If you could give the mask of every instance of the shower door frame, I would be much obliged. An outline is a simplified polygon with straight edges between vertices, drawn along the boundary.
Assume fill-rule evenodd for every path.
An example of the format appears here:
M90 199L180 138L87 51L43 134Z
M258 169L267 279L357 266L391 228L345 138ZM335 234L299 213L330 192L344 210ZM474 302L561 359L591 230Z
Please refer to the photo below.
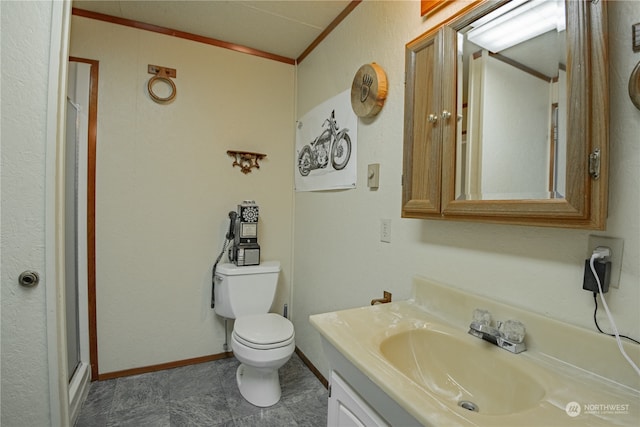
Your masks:
M75 195L68 194L65 198L73 197L75 201L75 235L66 237L65 240L74 237L76 285L77 344L79 355L77 363L73 368L68 367L69 419L74 424L80 408L88 393L88 381L98 379L95 296L95 160L97 133L97 98L99 67L98 61L74 57L69 57L69 65L72 62L89 65L88 74L85 67L76 67L73 74L74 80L68 84L68 94L72 83L77 87L73 89L74 99L68 98L74 108L82 113L79 116L85 123L75 124L80 133L75 138L76 163L72 171L66 170L65 175L74 172L76 178ZM84 91L83 100L77 99L78 91ZM75 319L68 319L69 310L67 307L67 324ZM67 348L69 341L74 338L67 335ZM68 361L75 356L67 354Z
M88 315L89 355L89 360L91 367L91 375L92 381L99 380L97 333L96 300L96 272L95 267L96 263L95 244L95 210L96 193L95 189L96 173L97 127L98 95L99 67L99 61L95 60L70 56L69 61L91 64L90 80L88 122L87 159L87 199L86 211L87 233L87 281Z

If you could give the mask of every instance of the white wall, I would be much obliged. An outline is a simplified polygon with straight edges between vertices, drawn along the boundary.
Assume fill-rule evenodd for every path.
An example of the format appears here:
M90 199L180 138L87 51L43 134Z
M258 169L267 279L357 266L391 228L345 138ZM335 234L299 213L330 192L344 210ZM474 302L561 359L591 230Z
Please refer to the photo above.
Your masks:
M582 290L583 265L590 231L409 219L400 219L403 132L404 72L404 45L427 29L439 15L424 20L420 17L418 1L406 2L365 1L359 5L317 49L298 66L298 117L322 101L350 87L354 75L361 65L374 61L385 69L389 82L389 93L385 106L376 118L358 122L358 188L352 191L301 193L295 194L294 318L297 345L324 374L328 375L328 365L320 347L319 336L307 321L310 314L365 305L388 289L397 301L409 297L412 276L418 274L592 330L593 299L591 294ZM640 12L640 2L609 2L609 35L611 54L611 151L610 213L606 232L600 234L624 238L625 242L620 289L609 292L608 301L620 330L636 337L640 336L640 228L638 182L640 178L640 112L633 107L626 93L628 78L640 55L631 53L629 27ZM380 163L380 189L372 191L366 187L367 163ZM392 219L392 243L380 243L380 218Z
M588 231L399 219L405 43L423 32L432 20L420 19L418 2L363 2L299 68L298 116L349 86L359 66L374 60L386 69L391 84L388 102L376 119L360 122L358 160L359 188L354 191L296 194L296 246L293 313L298 345L326 375L327 367L316 333L307 322L308 314L367 304L387 288L398 300L409 296L410 279L416 272L592 330L592 295L580 290ZM48 278L39 287L27 291L14 284L24 265L44 271L44 238L45 138L51 5L47 2L0 2L2 34L2 288L1 301L2 425L50 425L45 294ZM627 94L628 78L640 55L631 52L629 28L640 13L640 3L628 1L609 2L611 148L610 216L605 234L626 239L620 290L611 291L608 297L620 329L630 335L640 336L639 292L640 274L640 196L637 189L640 178L640 112L632 106ZM195 289L185 286L195 300L208 297L206 269L210 268L209 258L219 251L220 236L224 233L226 211L246 195L229 194L212 180L205 197L224 199L208 202L210 228L202 228L210 245L198 263L203 270ZM289 173L293 149L293 128L282 125L288 136L272 146L259 174L233 185L240 193L253 186L261 193L267 192L270 209L290 203L292 188L291 177L278 192L272 190L271 180L261 183L270 167ZM281 223L292 219L280 210L277 220L267 216L268 208L262 208L265 254L274 259L289 248L288 236ZM367 163L381 162L381 188L371 192L363 185ZM392 218L392 244L379 243L379 218ZM167 313L174 319L191 316L192 304ZM215 338L207 352L219 352L221 327L213 326ZM213 161L218 171L231 167L217 151ZM142 85L147 77L142 71L135 89L140 97L145 96ZM100 87L100 96L121 85L111 78L112 84ZM243 121L233 127L249 133L252 121ZM279 299L291 280L285 273ZM202 321L216 324L207 311ZM101 61L101 75L106 72L108 61ZM224 177L242 177L237 169ZM180 97L184 92L182 80L177 80ZM105 128L99 127L99 145L102 141ZM203 305L193 309L200 314L206 311ZM167 296L158 285L151 290ZM130 322L121 334L129 335ZM123 298L131 296L130 289L125 289ZM168 341L177 349L180 341ZM119 143L118 138L111 138L109 144ZM149 301L140 306L154 308ZM269 102L260 97L262 107ZM116 300L112 310L120 310ZM146 312L135 318L144 320Z
M55 286L55 280L45 275L45 184L47 125L47 102L49 70L49 51L52 23L52 5L48 2L0 2L2 36L1 41L2 62L1 99L2 156L1 177L2 206L1 331L1 413L0 424L10 426L44 426L50 423L46 296L47 286ZM27 289L18 285L18 275L25 270L34 270L40 273L42 280L38 286Z
M280 312L290 296L293 199L293 171L291 160L294 149L294 66L203 44L81 17L72 17L71 55L100 61L96 194L96 282L99 371L105 373L221 353L225 337L223 323L210 307L211 267L220 251L228 225L228 212L245 199L254 199L260 205L259 240L263 260L278 259L283 266L274 310ZM177 68L177 95L173 102L163 106L152 101L147 92L147 64ZM233 159L225 153L229 148L267 153L259 168L246 175L232 167Z

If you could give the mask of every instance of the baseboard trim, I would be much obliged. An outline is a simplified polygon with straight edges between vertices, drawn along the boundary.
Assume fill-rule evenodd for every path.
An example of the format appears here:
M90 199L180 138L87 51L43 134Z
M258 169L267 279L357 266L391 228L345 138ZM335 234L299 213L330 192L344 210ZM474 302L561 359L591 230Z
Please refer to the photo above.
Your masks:
M160 364L99 374L97 378L92 378L92 381L97 380L101 381L106 380L148 373L203 363L233 357L233 352L225 352L217 354L182 360ZM303 362L318 379L322 383L324 387L328 389L328 381L320 372L300 349L296 345L295 352Z
M198 364L233 357L233 352L224 352L217 354L182 360L160 364L124 370L98 374L97 380L105 380L153 372L180 367Z
M301 359L305 364L318 379L323 385L327 390L329 385L327 380L321 373L312 363L300 349L296 345L295 352Z

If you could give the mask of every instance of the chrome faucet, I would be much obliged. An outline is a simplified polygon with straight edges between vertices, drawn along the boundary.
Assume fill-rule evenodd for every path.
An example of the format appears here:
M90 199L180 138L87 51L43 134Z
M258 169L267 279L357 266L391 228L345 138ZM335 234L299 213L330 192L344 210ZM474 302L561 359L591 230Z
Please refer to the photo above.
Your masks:
M516 320L507 320L506 322L496 321L496 327L491 326L490 313L484 310L476 309L468 333L484 340L490 342L499 347L516 354L526 350L526 346L524 342L525 328L523 324Z

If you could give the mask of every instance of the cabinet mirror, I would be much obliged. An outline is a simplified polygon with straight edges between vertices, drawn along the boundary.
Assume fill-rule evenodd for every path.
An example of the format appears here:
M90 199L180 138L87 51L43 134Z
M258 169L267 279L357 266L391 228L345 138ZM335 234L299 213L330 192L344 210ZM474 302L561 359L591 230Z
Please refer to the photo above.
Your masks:
M608 97L605 28L606 21L605 2L540 0L514 0L505 2L481 2L440 28L430 31L407 45L407 75L405 105L405 140L403 188L403 217L469 220L564 227L604 229L607 205Z
M458 47L458 63L463 72L457 82L461 99L457 106L459 116L456 143L456 200L535 199L563 198L566 191L565 179L566 169L566 33L564 2L547 0L539 2L510 2L457 31Z

